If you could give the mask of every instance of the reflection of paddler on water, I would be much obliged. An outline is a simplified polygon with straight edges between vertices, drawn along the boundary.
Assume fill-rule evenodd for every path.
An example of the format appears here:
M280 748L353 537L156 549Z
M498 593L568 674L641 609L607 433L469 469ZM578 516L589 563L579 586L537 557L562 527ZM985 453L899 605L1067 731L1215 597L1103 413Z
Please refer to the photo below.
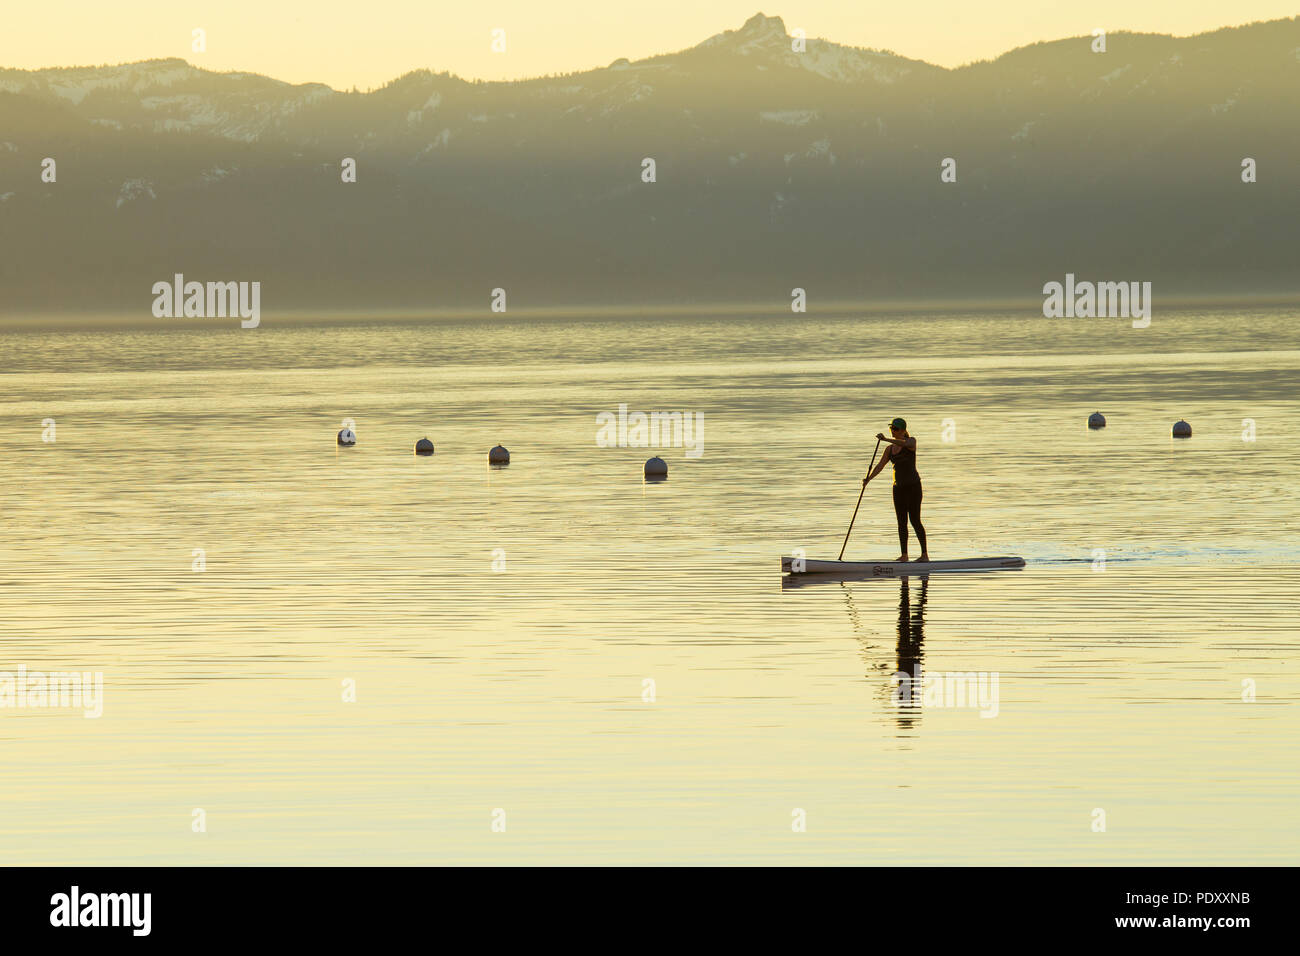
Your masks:
M982 718L997 717L1000 707L999 688L1000 678L998 672L948 671L926 671L924 664L924 621L928 597L929 575L919 575L900 579L896 624L896 646L893 654L882 661L881 646L872 641L880 632L862 621L853 600L853 592L847 583L841 582L853 631L861 645L862 658L868 664L867 679L876 686L883 708L892 711L900 729L912 728L924 708L975 709Z
M901 727L910 727L921 710L920 686L913 687L915 676L921 674L924 616L927 597L928 575L921 577L913 606L908 578L900 578L900 592L897 623L896 666L883 689L885 697L893 708ZM883 662L873 663L872 645L853 601L853 591L841 581L845 594L851 625L863 647L863 657L875 670L867 676L878 679L889 665ZM900 675L906 675L907 680L903 681Z
M921 688L916 683L916 678L922 673L924 612L927 598L928 576L921 576L915 607L911 607L908 578L901 578L897 628L897 664L895 673L891 678L893 703L897 706L900 726L910 726L914 716L919 716L921 709Z
M922 576L914 605L909 599L909 581L902 578L898 609L896 670L890 677L890 696L900 727L908 727L924 708L935 707L947 709L957 708L978 710L981 718L997 717L1000 707L998 672L948 671L926 672L923 663L923 630L929 576Z

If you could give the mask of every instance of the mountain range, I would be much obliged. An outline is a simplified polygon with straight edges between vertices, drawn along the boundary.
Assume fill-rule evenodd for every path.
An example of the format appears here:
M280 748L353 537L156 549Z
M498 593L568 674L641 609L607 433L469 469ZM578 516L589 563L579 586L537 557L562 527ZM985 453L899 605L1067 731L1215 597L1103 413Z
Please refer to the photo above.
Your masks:
M511 306L595 303L789 302L792 287L806 288L809 301L1041 296L1042 285L1071 273L1087 279L1154 282L1155 296L1300 292L1300 18L1262 22L1189 37L1114 32L1100 53L1091 35L1040 43L955 69L810 37L801 53L780 18L758 14L739 27L677 52L568 75L483 83L427 71L410 72L371 92L346 92L247 73L213 73L175 58L112 66L0 71L0 313L76 310L148 312L151 284L172 278L261 281L263 309L411 309L487 305L493 287L507 289ZM356 182L342 182L341 163L356 160ZM55 160L56 182L41 181L46 157ZM955 160L956 182L941 181L944 160ZM1245 159L1254 160L1257 182L1242 182ZM654 182L642 180L645 159L654 159Z

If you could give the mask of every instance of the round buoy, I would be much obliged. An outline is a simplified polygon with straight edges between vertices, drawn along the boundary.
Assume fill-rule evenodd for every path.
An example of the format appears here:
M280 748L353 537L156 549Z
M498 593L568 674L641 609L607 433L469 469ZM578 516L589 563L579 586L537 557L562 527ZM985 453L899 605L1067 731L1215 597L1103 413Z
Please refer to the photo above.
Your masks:
M416 455L433 455L435 450L434 445L426 436L416 442L414 450Z
M356 435L350 428L345 428L340 430L337 436L337 444L344 447L356 445Z
M1106 418L1099 412L1093 412L1088 419L1088 427L1094 429L1104 428L1106 425Z
M662 458L657 457L653 457L646 461L644 468L644 475L646 479L666 479L668 471L667 464Z
M1172 432L1173 437L1183 437L1181 438L1191 437L1192 433L1192 429L1189 423L1181 419L1173 425Z
M510 459L510 455L507 449L500 445L491 448L488 454L488 459L490 464L500 466L509 464Z

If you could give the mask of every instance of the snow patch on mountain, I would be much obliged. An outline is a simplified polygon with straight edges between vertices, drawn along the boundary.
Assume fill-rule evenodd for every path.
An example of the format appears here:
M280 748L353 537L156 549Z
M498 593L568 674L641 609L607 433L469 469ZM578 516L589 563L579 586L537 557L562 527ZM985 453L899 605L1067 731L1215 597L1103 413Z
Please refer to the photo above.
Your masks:
M811 144L809 148L803 155L808 158L825 158L829 160L830 165L835 165L838 159L831 150L831 145L829 139L824 138L818 140Z
M137 92L150 87L163 86L169 86L199 74L199 70L182 61L174 65L137 74L133 88Z
M831 166L837 164L837 158L832 151L829 139L823 138L812 143L803 153L791 152L784 154L784 163L787 167L796 159L826 159Z
M423 152L426 153L433 151L434 149L447 147L452 136L452 131L448 128L444 128L428 143Z
M115 208L120 208L125 204L147 198L152 200L157 198L152 181L137 178L126 180L119 191Z
M94 90L107 89L137 92L154 87L168 86L201 73L181 59L148 61L107 67L81 67L48 69L31 71L7 70L0 80L0 90L33 95L50 95L78 105Z
M232 120L228 113L218 112L211 102L198 95L188 94L187 95L142 97L140 103L142 108L151 112L168 113L172 115L155 122L155 129L190 131L197 129L210 129Z
M655 91L653 87L640 83L622 84L610 92L609 99L614 100L600 110L600 115L603 117L622 109L635 103L643 101L651 97Z
M832 80L844 82L857 80L868 76L880 83L891 84L911 71L894 57L886 54L846 47L821 40L809 40L805 53L793 54L799 66Z
M804 126L816 119L819 114L814 110L785 110L781 111L764 111L759 113L759 117L762 121L795 126Z
M322 84L293 85L267 77L243 73L213 73L199 69L177 58L91 68L63 68L29 71L0 69L0 90L47 100L61 100L76 109L94 110L90 121L102 126L136 125L136 108L162 115L153 125L154 130L213 133L231 139L252 142L290 116L334 96L336 91ZM88 99L98 91L116 93L124 99ZM184 94L166 92L182 82L188 87ZM124 98L133 93L138 98L132 103Z

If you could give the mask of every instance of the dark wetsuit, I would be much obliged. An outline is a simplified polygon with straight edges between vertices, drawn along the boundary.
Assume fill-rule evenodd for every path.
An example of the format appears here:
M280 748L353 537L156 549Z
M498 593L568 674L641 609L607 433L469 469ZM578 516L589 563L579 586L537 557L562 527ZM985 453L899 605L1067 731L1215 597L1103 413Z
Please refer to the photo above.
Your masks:
M907 526L909 518L923 553L927 551L925 531L920 519L920 511L922 499L922 483L916 468L916 454L914 449L903 446L894 446L890 459L894 467L893 497L897 520L901 554L908 551Z

